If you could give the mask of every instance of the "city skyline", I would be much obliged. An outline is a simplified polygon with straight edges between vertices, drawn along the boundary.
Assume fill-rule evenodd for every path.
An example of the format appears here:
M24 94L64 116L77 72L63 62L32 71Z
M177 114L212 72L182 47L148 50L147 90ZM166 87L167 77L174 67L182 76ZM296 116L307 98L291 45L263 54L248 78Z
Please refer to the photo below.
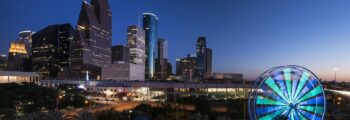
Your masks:
M159 37L166 38L169 42L169 59L174 66L175 59L185 57L187 53L196 54L195 47L197 37L202 36L207 36L207 46L214 49L213 58L213 72L230 72L243 73L245 78L249 80L255 79L262 72L271 67L292 64L301 65L313 71L321 78L330 80L334 78L334 73L333 68L337 67L337 81L349 80L350 63L346 63L350 58L346 54L348 50L347 46L350 42L347 40L350 36L345 34L350 27L349 14L338 11L346 11L346 4L337 3L341 6L335 9L334 4L323 1L315 5L315 8L309 9L308 6L312 5L312 1L307 2L301 6L302 2L291 2L287 3L279 2L275 2L273 6L267 3L256 3L236 2L226 1L209 5L209 0L202 3L195 2L177 1L168 2L154 1L150 2L142 1L120 2L122 1L111 1L110 5L113 13L113 45L118 44L126 45L126 26L138 24L141 15L145 12L151 12L155 14L159 17ZM25 30L32 30L37 32L48 24L60 24L68 22L75 26L78 19L79 10L82 1L68 1L72 4L65 4L68 2L60 1L50 3L46 6L46 2L42 0L35 1L23 1L20 5L16 6L17 2L10 2L5 5L0 5L2 9L6 9L6 6L11 6L9 11L1 10L0 15L5 16L10 13L19 15L10 16L1 23L0 34L1 43L0 52L7 54L10 41L16 40L18 36L18 32ZM31 11L21 11L22 5L37 6ZM218 9L211 12L200 7L210 6ZM66 5L67 10L58 10L53 10L61 6L56 4ZM291 49L286 48L284 42L290 42ZM217 18L209 24L207 19L212 17ZM333 18L325 18L326 15L334 15L331 13L336 13ZM126 7L134 4L138 7L133 11L133 7ZM163 3L164 7L155 7ZM50 14L50 12L57 13L57 16ZM184 18L173 19L182 15ZM45 6L41 6L38 2L42 2ZM72 14L63 13L67 11L72 12ZM42 21L35 17L43 17ZM280 10L277 12L267 13L267 12ZM181 6L170 5L176 3ZM184 13L190 10L195 10L188 13ZM266 17L259 21L260 17ZM184 9L177 12L181 7ZM220 5L224 5L223 7L219 9ZM31 15L21 15L26 13ZM177 10L172 11L173 7ZM249 22L241 22L247 20ZM329 8L326 6L333 6ZM284 13L291 13L287 15ZM264 16L265 13L268 17Z

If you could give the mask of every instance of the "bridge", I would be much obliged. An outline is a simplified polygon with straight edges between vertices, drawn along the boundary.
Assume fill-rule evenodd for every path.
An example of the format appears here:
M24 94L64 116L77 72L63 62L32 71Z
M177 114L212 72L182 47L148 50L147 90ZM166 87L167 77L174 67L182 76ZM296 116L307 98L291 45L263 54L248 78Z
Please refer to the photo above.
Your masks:
M48 86L54 86L67 84L70 85L84 85L100 87L137 87L158 88L162 89L175 88L244 88L248 89L252 87L252 84L241 84L221 83L195 83L177 82L173 82L143 81L129 81L109 80L97 80L93 81L73 80L40 80L38 84Z

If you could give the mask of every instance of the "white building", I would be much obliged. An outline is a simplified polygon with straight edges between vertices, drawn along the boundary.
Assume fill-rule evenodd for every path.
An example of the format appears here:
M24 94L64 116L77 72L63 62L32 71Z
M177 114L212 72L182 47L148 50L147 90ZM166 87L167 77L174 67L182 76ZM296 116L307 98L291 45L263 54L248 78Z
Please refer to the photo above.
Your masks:
M26 72L10 71L0 71L0 83L21 83L25 82L32 83L37 83L39 80L39 74L38 74L34 72Z
M127 45L130 49L129 60L130 58L130 63L139 64L145 64L146 53L145 52L145 31L141 27L134 25L130 26L128 26L127 31Z
M118 61L111 64L109 66L105 67L102 68L102 79L107 80L113 79L114 80L137 80L142 81L146 78L144 78L145 73L145 69L144 65L138 64L134 64L121 61Z

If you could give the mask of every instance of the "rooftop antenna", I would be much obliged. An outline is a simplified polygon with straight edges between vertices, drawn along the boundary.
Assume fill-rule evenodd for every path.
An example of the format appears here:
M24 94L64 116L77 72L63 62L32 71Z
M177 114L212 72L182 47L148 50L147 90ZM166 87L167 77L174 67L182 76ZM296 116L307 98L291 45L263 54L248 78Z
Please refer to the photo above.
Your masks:
M86 71L86 82L90 81L89 80L89 73L90 72Z
M84 87L85 89L85 87L90 85L89 78L89 71L87 69L86 74L86 78Z

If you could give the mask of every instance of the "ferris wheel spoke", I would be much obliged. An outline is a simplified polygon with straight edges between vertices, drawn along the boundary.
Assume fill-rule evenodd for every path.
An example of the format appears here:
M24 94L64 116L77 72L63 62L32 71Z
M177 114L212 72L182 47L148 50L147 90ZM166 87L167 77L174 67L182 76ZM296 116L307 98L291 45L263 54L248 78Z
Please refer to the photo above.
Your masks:
M258 107L256 110L257 113L260 117L260 115L264 115L278 110L284 109L287 107L285 106L266 106L264 107Z
M310 89L307 85L305 86L304 87L297 97L293 100L296 101L299 99L311 90Z
M293 78L292 83L292 96L290 97L291 101L294 101L294 97L296 93L297 85L298 87L299 79L297 78Z
M324 97L320 95L311 99L309 99L305 101L299 103L299 105L319 105L323 106L324 104Z
M295 99L295 101L296 101L312 90L315 88L313 84L313 83L308 80L308 83L307 81L305 85L299 94Z
M317 107L313 106L300 106L300 109L310 112L314 113L321 114L325 111L324 110L323 106L315 106Z
M284 77L286 84L288 96L287 97L289 103L291 100L292 92L292 88L291 81L292 83L291 76L291 69L289 68L285 68L287 69L283 69L284 75Z
M278 101L266 98L262 97L263 96L258 96L257 99L256 103L258 104L265 105L287 105L285 103Z
M296 110L293 110L293 114L292 112L294 119L295 120L301 120Z
M299 120L298 115L297 115L295 110L293 109L292 108L290 115L291 113L291 120Z
M283 100L287 102L287 98L284 96L283 92L278 86L275 81L276 80L273 80L270 76L266 81L265 79L265 83L276 93L282 98L283 98Z
M297 103L302 102L305 100L315 96L321 93L322 93L322 89L321 86L317 86L317 87L313 89L304 95L299 99L296 101Z
M293 99L295 99L299 94L307 81L310 75L306 72L303 72L301 79L300 78L299 83L296 90L295 94L293 95Z
M301 119L299 120L307 120L307 118L306 118L302 115L303 114L297 111L295 112L297 113L299 118Z
M258 119L261 120L271 120L282 113L283 112L289 109L285 108L284 108L279 110L278 110L270 114L268 114Z
M305 111L301 109L297 110L303 115L305 115L303 116L307 119L314 120L321 120L321 118L314 114L312 114L309 112Z

